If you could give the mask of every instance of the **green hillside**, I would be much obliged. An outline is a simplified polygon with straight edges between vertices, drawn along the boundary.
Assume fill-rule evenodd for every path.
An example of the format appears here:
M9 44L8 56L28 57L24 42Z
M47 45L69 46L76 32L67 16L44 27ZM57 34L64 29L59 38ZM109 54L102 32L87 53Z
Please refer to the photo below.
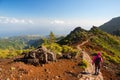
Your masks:
M90 32L94 32L95 34L94 35L90 40L90 42L93 44L90 44L94 46L93 47L92 49L96 49L97 46L99 49L97 49L103 53L103 57L107 60L114 63L120 63L120 57L119 59L120 55L120 52L119 54L120 50L120 37L117 37L102 31L96 28L97 29L92 30L91 28Z
M41 41L42 37L40 36L34 36L30 35L32 36L28 35L30 36L20 36L5 38L0 38L0 49L15 49L19 50L31 47L31 46L35 47L42 43L42 39ZM36 44L37 41L38 44Z
M63 45L63 44L67 45L65 44L71 45L69 44L73 44L77 42L80 42L87 39L88 38L88 34L86 33L89 32L85 30L80 27L75 28L73 31L69 32L71 33L69 34L64 38L57 43L59 43Z
M104 59L107 61L115 63L120 63L120 37L117 37L102 31L96 27L91 28L91 30L87 31L79 27L78 27L75 29L68 35L63 39L57 43L64 44L72 44L70 45L74 44L78 44L86 40L89 40L89 43L83 47L83 49L87 49L88 50L92 53L99 51L101 51L103 54Z

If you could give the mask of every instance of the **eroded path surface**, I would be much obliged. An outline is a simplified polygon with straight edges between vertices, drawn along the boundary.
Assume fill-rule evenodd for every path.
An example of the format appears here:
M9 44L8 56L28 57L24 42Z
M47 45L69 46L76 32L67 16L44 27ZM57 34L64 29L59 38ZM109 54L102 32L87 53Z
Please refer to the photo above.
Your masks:
M88 66L85 70L85 72L88 74L81 74L77 75L81 78L78 80L103 80L103 77L101 71L99 75L93 75L94 73L94 68L95 68L93 64L92 66L92 60L88 54L87 52L82 50L81 47L82 46L87 43L88 43L88 40L87 40L82 43L78 45L77 46L78 49L81 50L81 51L83 55L83 60L86 60L88 62Z

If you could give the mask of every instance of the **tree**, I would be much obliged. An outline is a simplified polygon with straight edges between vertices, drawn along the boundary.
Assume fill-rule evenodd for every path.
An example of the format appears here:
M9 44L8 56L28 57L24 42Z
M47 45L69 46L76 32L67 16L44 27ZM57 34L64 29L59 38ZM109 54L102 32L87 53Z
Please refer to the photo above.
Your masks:
M49 37L49 41L48 39L49 43L54 43L55 41L55 36L53 32L50 32Z
M45 38L43 38L43 43L44 45L48 44L48 40Z

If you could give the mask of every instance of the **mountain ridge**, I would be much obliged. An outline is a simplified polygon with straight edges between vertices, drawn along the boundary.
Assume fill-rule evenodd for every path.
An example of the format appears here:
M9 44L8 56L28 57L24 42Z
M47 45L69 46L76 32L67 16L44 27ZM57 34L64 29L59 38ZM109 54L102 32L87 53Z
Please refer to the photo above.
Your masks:
M120 35L119 35L115 33L114 32L118 30L119 28L120 30L120 17L116 17L114 18L113 18L109 21L98 27L100 28L100 29L106 32L116 35L120 36Z
M76 45L80 44L85 41L88 40L90 40L87 43L82 46L81 45L82 50L84 50L86 52L92 57L92 55L93 55L98 52L101 52L102 54L103 59L104 61L102 69L103 76L105 80L114 79L118 80L120 79L118 75L116 74L120 73L119 67L120 65L119 66L120 61L119 56L120 58L120 45L119 47L120 43L120 37L114 36L110 34L108 34L108 33L101 30L97 27L93 26L89 31L83 30L81 28L79 32L76 27L76 29L75 29L63 39L58 43L61 43L63 45L74 45L75 48L76 46ZM76 33L77 31L78 32L77 34L79 35L76 35ZM84 32L84 34L80 34L82 33ZM78 40L73 40L76 39ZM85 35L87 36L84 36ZM72 41L69 41L70 40ZM107 73L109 74L106 74ZM113 76L110 76L111 75Z

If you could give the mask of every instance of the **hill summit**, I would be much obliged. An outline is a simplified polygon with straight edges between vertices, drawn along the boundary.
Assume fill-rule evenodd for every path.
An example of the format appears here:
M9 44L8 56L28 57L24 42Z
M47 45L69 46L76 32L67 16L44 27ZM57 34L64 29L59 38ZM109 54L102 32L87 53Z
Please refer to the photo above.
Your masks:
M85 30L80 27L76 27L73 31L70 32L70 34L68 34L65 38L58 42L61 44L73 44L77 42L79 42L86 39L87 35L87 30Z
M63 39L58 42L63 45L64 44L69 44L69 45L73 44L80 43L88 39L93 36L98 35L100 34L98 33L104 33L104 32L100 30L100 29L95 26L94 26L90 29L92 30L87 31L87 30L80 28L82 27L76 27L73 31L69 32L71 33L69 34Z
M120 33L120 31L117 29L120 29L120 17L117 17L113 18L109 21L100 26L99 28L104 31L112 34L120 36L118 33Z

